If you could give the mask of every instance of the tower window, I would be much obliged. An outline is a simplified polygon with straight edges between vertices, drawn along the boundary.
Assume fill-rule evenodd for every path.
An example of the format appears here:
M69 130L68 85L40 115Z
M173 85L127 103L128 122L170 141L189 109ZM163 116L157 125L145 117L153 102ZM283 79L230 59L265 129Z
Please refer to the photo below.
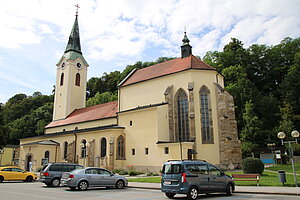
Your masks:
M60 82L60 86L62 86L64 82L64 73L62 73L61 76Z
M135 149L132 149L132 155L135 155L136 151L135 153Z
M80 74L78 72L76 75L75 84L76 86L80 86Z
M148 155L149 153L149 148L145 148L145 155Z

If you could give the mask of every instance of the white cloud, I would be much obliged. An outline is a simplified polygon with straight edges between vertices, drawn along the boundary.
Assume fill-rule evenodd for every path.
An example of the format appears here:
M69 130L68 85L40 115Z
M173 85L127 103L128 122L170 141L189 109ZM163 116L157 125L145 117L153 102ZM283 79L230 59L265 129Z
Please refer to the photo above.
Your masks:
M143 61L163 56L180 56L180 47L183 36L184 27L187 27L187 33L193 47L193 54L202 56L208 51L220 50L229 42L231 37L235 37L242 41L246 46L256 43L271 45L278 43L287 36L294 37L300 37L300 0L214 0L129 0L42 0L5 0L0 7L0 28L1 32L0 43L0 52L1 62L6 61L6 54L14 55L19 59L16 63L22 63L23 59L30 57L30 60L39 60L31 66L30 70L44 68L51 72L50 64L42 60L46 58L55 64L62 54L72 27L75 15L75 4L80 3L79 16L80 35L83 53L89 63L93 63L97 68L90 67L94 74L101 74L106 70L112 70L134 63L137 59ZM11 72L8 74L3 74L1 78L12 75L11 79L5 79L12 84L20 85L24 83L16 81L20 77ZM36 81L28 84L27 89L39 82L43 82L43 78L31 76ZM103 63L110 65L110 68L99 67ZM12 66L19 64L7 61L7 65ZM12 70L23 71L16 67ZM39 46L39 51L34 50Z

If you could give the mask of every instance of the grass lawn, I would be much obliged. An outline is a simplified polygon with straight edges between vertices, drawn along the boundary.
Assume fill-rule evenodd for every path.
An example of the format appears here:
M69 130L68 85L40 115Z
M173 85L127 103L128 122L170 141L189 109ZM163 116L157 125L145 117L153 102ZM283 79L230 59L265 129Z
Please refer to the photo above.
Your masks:
M260 178L259 185L262 186L283 186L281 182L279 182L279 180L277 170L275 173L271 172L266 172L266 170ZM161 178L159 177L140 177L138 178L131 178L127 180L130 182L139 182L156 183L160 183ZM239 186L256 186L256 181L236 181L236 185ZM290 187L294 187L295 186L294 182L293 175L290 175L286 174L286 177L287 181L284 186ZM244 173L242 172L226 172L226 174L230 175L234 173ZM297 176L298 183L300 180L300 176Z
M278 170L284 170L286 172L293 173L292 166L291 164L287 165L277 164L274 166L266 168L268 170L277 171L278 173ZM300 174L300 163L295 163L295 169L296 173Z

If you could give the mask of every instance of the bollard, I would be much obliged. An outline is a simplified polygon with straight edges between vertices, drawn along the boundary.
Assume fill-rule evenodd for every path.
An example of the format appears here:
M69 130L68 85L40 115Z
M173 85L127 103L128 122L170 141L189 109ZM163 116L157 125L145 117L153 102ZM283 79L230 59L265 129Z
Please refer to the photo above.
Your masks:
M286 181L286 175L284 170L280 170L278 171L279 175L278 173L279 177L279 181L284 185L284 184Z

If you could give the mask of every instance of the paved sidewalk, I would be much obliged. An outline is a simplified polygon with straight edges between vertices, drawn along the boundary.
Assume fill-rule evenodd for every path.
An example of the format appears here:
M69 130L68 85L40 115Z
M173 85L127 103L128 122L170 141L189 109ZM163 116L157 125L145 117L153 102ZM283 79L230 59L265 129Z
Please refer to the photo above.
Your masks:
M281 195L279 194L286 195L299 195L300 197L300 188L294 187L277 187L257 186L236 186L236 188L235 192L238 193L245 193L264 194L276 194ZM143 183L133 182L129 182L129 183L128 187L135 188L151 189L155 189L160 190L160 183Z

